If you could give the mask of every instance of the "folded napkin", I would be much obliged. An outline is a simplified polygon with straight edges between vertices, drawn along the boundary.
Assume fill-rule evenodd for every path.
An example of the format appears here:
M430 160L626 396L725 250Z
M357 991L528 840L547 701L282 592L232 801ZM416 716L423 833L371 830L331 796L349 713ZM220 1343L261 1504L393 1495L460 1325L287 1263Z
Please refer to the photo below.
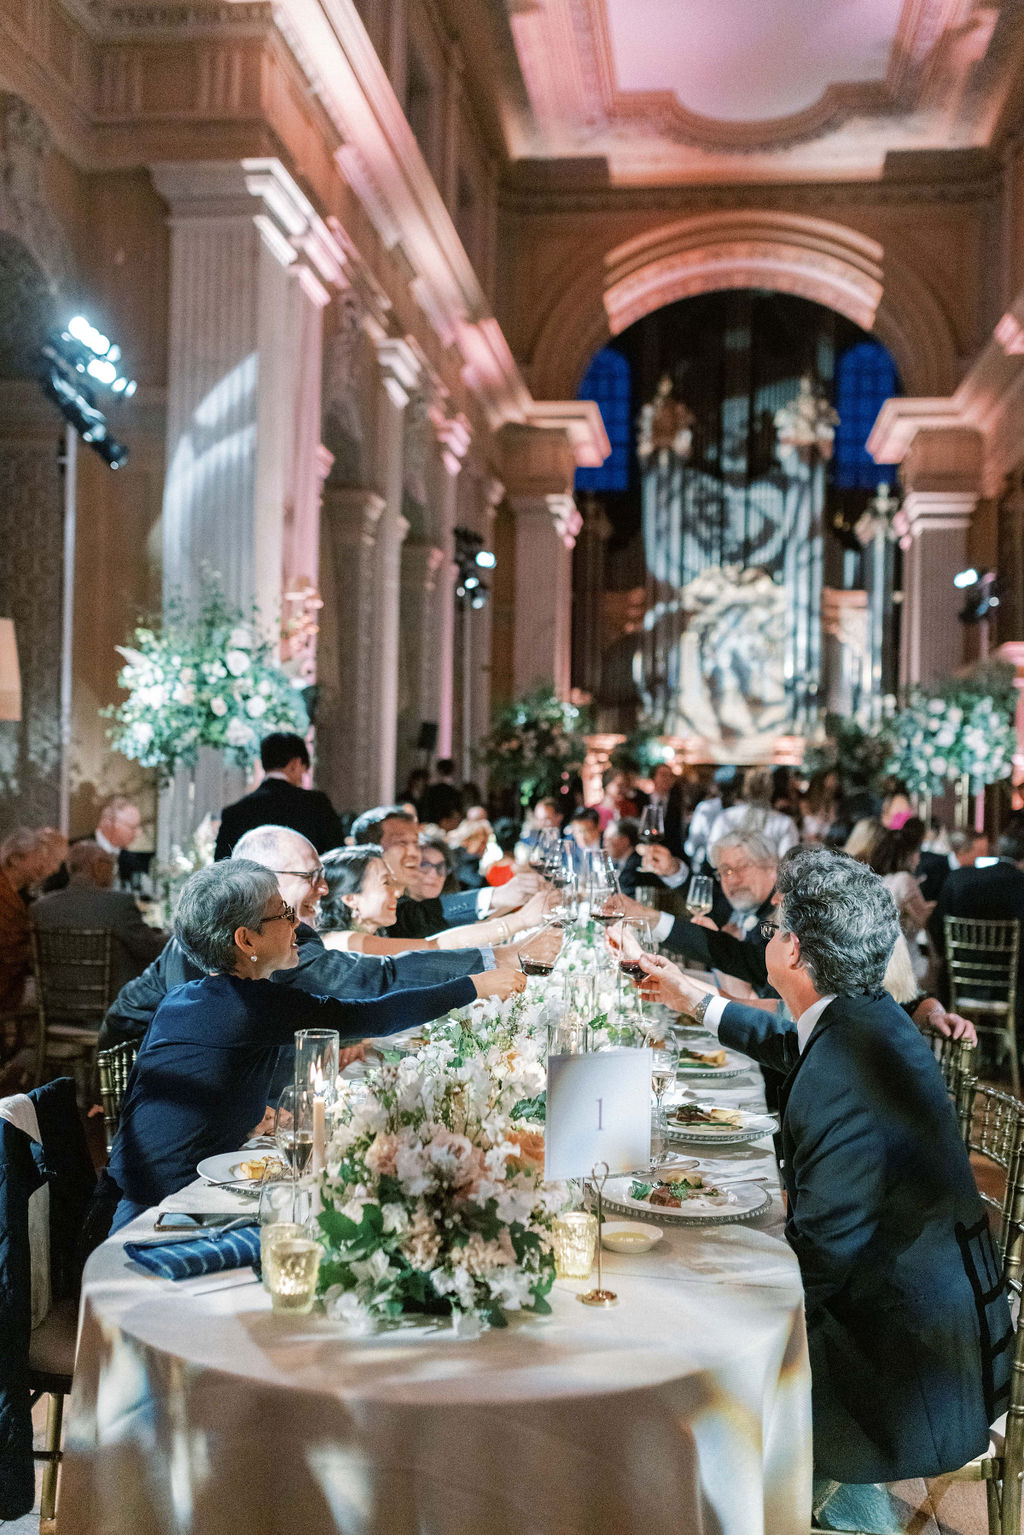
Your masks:
M124 1251L130 1259L163 1278L177 1280L248 1266L259 1260L261 1234L256 1224L221 1233L213 1233L191 1240L155 1245L132 1242L124 1242Z

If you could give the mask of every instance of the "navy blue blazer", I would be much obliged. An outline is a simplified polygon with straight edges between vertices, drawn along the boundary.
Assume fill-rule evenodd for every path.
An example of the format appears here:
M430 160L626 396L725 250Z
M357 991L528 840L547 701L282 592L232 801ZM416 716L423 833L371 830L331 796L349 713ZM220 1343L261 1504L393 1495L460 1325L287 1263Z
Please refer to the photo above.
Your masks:
M719 1030L721 1041L775 1070L788 1072L780 1100L783 1171L788 1203L786 1235L801 1265L810 1351L815 1473L844 1482L885 1482L938 1475L958 1467L986 1448L989 1424L1006 1407L1012 1333L997 1251L936 1060L905 1012L886 995L837 998L824 1010L801 1057L795 1027L759 1009L727 1004Z

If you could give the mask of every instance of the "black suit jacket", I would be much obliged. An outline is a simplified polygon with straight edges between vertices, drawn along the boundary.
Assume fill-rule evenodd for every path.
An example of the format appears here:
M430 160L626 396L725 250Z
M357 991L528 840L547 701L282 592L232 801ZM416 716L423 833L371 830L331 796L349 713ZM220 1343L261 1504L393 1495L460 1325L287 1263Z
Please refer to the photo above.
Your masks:
M848 1482L883 1482L935 1476L960 1466L986 1447L989 1424L1006 1406L1012 1333L997 1253L937 1062L903 1010L884 995L835 998L823 1012L801 1057L794 1023L783 1023L761 1010L728 1003L719 1028L720 1040L775 1070L789 1070L781 1095L781 1138L787 1202L786 1236L799 1261L803 1283L812 1377L815 1474Z
M481 973L485 967L481 950L474 948L444 951L421 951L385 957L361 955L327 949L312 928L303 924L297 929L298 963L293 969L275 972L274 981L316 994L344 999L376 999L391 991L431 986L460 976ZM142 1038L161 1000L176 987L200 978L203 973L191 963L178 941L172 937L158 958L136 979L126 984L109 1010L100 1031L100 1050L125 1040Z
M928 930L936 950L941 957L940 995L946 1004L949 1000L949 990L945 964L944 919L945 915L982 920L1004 920L1015 919L1024 922L1024 872L1011 862L1001 860L995 864L981 868L967 867L950 872L941 889L935 909L928 921ZM1018 981L1018 1017L1024 1008L1024 944L1021 945Z
M920 854L917 875L924 899L930 901L936 900L951 870L948 855L923 851Z
M663 946L689 960L748 982L760 996L771 997L777 995L768 981L765 957L767 942L760 933L760 923L772 918L775 909L770 896L757 911L758 924L742 939L736 939L733 935L708 929L682 918L677 918Z
M284 779L266 778L255 790L223 810L215 847L215 860L229 857L235 844L245 832L266 825L283 825L305 836L321 854L344 843L344 834L341 822L326 794L317 790L309 790L293 785Z
M677 783L671 790L664 807L664 843L675 857L684 858L684 843L689 819L687 815L682 789Z

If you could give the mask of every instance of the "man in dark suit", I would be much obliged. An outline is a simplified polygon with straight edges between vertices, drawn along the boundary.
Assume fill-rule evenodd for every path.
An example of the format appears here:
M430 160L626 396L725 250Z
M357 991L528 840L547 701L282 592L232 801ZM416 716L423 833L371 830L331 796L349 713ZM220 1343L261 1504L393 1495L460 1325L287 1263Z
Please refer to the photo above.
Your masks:
M31 921L40 930L75 928L109 929L111 933L111 991L118 991L157 957L167 941L167 935L146 925L131 893L113 889L116 866L115 858L93 841L85 840L71 845L68 855L69 884L63 889L42 896L31 906Z
M631 817L622 817L608 822L602 835L602 845L614 864L621 893L626 896L634 897L637 891L638 877L642 872L641 856L638 851L639 823Z
M1016 920L1024 922L1024 828L1007 828L997 841L995 863L980 868L965 866L949 873L941 888L935 908L928 922L928 930L936 950L942 959L941 984L948 994L948 980L945 970L945 948L944 917L949 916L982 920ZM1019 1004L1024 1006L1024 944L1021 945L1021 966L1018 985Z
M455 764L452 759L446 758L436 762L435 778L424 790L416 806L420 821L427 824L436 824L446 831L453 830L462 819L462 794L455 782Z
M255 790L223 810L215 847L215 860L229 857L236 843L245 832L264 825L288 826L308 839L320 854L344 843L341 821L325 793L303 787L303 779L310 766L310 757L304 740L297 734L275 732L264 738L261 744L261 762L265 777Z
M148 874L153 855L152 851L132 851L131 844L138 838L141 828L141 814L136 804L127 796L119 794L106 799L101 806L96 828L91 834L74 839L75 842L92 841L116 860L115 887L123 891L130 891L140 878ZM69 879L68 863L63 860L60 866L46 881L43 888L47 892L61 890L67 886Z
M726 1044L786 1075L780 1103L788 1240L797 1257L803 1282L812 1380L816 1518L822 1528L898 1529L884 1484L954 1470L985 1450L989 1425L1006 1404L1013 1334L996 1250L936 1061L903 1012L882 990L882 979L900 928L895 903L880 879L854 859L819 848L795 849L780 862L778 924L766 950L768 975L796 1023L704 993L665 960L647 957L647 995L693 1008Z

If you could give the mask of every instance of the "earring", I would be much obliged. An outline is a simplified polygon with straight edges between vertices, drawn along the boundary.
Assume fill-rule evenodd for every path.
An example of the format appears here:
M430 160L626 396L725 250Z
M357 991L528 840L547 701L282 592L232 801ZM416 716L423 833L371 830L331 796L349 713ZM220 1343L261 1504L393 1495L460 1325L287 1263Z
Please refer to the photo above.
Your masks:
M254 954L249 956L252 962L256 962L258 957Z

